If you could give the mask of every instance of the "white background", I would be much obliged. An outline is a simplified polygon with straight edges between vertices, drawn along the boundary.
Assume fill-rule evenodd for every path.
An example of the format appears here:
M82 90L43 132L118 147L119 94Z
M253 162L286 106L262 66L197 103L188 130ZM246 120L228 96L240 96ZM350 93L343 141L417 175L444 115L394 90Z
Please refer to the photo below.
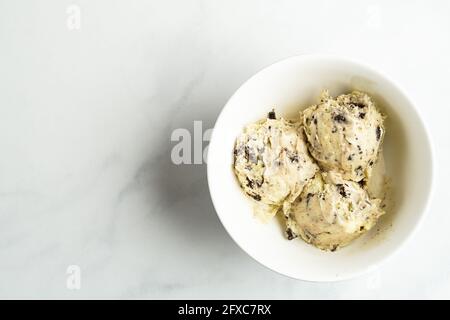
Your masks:
M157 1L55 1L0 1L0 298L393 298L450 298L450 191L445 181L450 179L450 107L448 101L450 90L450 1ZM303 53L333 53L363 61L386 73L402 85L419 107L432 136L437 164L435 190L429 213L420 231L399 253L374 273L354 280L337 283L310 283L292 280L268 270L251 259L236 246L220 224L212 206L206 182L206 165L173 165L170 158L172 130L184 127L193 132L193 120L202 120L204 129L211 128L221 108L240 84L262 67L286 57ZM68 265L78 265L81 269L81 290L69 290L66 286ZM72 4L81 11L80 29L73 29L71 24Z

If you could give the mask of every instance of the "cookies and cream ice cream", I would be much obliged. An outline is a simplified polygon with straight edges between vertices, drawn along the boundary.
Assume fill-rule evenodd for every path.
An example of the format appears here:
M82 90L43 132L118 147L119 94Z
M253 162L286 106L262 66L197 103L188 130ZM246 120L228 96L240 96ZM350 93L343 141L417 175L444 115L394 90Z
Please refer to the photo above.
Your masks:
M234 170L243 190L256 201L262 204L257 207L260 211L268 211L269 215L273 215L286 203L290 203L296 199L309 179L313 177L318 170L318 166L313 161L308 151L303 135L303 131L300 122L294 123L281 118L277 120L274 112L270 112L268 118L252 124L248 125L237 139L234 152Z
M357 182L345 180L340 173L329 172L327 173L317 173L315 177L310 180L294 203L290 206L290 210L286 214L286 234L289 240L299 236L307 242L312 244L321 249L333 251L340 247L344 246L374 226L380 216L384 213L380 206L381 199L370 199L367 193Z
M327 91L323 91L319 103L308 108L303 113L303 122L311 154L325 171L336 171L342 173L345 178L357 181L370 177L373 165L376 160L384 134L383 117L377 110L373 101L367 94L355 91L349 94L341 95L335 99L330 96Z
M319 103L304 110L296 120L276 119L274 112L270 112L268 118L247 126L236 141L234 152L234 171L243 190L254 200L256 215L268 218L282 211L286 225L286 236L290 240L298 237L320 249L333 251L346 245L374 226L379 218L385 212L381 209L383 177L374 173L383 171L383 163L380 150L385 132L383 123L384 119L370 96L358 91L332 98L325 90L321 95Z

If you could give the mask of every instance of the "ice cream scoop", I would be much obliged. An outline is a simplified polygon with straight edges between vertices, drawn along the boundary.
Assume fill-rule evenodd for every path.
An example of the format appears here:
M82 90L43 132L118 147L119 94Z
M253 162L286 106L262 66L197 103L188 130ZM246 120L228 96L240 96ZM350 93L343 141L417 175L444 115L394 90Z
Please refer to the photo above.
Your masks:
M286 222L286 234L289 240L299 236L307 242L321 249L333 251L344 246L374 226L379 218L384 212L380 207L381 199L370 199L366 191L356 182L344 179L341 174L334 172L318 173L305 186L299 197L291 205L289 209L285 214Z
M324 171L333 171L340 172L345 179L357 181L370 177L373 166L377 158L384 134L383 117L377 109L373 100L367 94L356 91L349 94L341 95L335 99L329 95L327 91L323 91L319 103L308 108L303 113L303 120L304 128L309 144L309 150Z
M234 151L234 169L241 186L245 192L259 204L257 210L266 211L268 216L273 216L284 204L288 204L296 199L309 179L313 177L318 170L318 166L314 162L308 152L302 127L300 122L292 122L281 118L277 120L274 112L270 112L268 118L251 124L244 128L243 133L237 138Z

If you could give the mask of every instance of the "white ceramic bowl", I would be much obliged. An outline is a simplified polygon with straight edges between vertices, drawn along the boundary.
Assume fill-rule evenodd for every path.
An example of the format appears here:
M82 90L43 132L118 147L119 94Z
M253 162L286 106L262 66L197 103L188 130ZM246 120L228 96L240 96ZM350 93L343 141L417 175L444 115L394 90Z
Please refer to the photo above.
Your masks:
M269 268L292 278L314 281L333 281L351 278L372 270L399 248L413 233L424 216L431 191L433 178L432 150L426 129L417 110L401 89L385 76L365 65L345 59L320 55L306 55L292 57L272 65L259 72L242 85L230 99L223 109L217 120L211 139L208 152L208 180L211 196L218 215L225 228L237 244L254 259ZM281 224L276 218L267 224L260 223L253 215L251 202L241 190L232 170L234 141L245 125L262 118L275 106L277 115L289 118L297 115L299 110L316 102L321 90L328 88L333 96L353 90L360 90L371 94L379 105L381 111L387 115L384 151L387 175L391 180L394 208L382 217L375 228L346 247L335 252L324 252L298 239L290 241L285 239Z

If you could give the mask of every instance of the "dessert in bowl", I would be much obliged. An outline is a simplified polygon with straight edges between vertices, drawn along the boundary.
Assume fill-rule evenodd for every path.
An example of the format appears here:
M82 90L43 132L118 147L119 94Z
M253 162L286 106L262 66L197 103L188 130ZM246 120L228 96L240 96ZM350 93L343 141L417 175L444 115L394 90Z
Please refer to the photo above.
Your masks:
M350 278L373 269L393 253L413 234L425 213L432 186L433 172L431 144L424 124L414 104L396 84L382 74L363 64L341 58L317 55L306 55L293 57L274 64L262 70L242 85L230 99L218 117L211 139L208 152L208 181L213 202L218 215L225 228L237 244L252 257L272 270L294 278L315 281L332 281ZM284 218L279 207L273 208L272 213L276 217L262 221L254 213L254 202L259 200L245 195L243 191L245 175L240 179L235 170L236 155L233 151L244 128L263 119L274 108L277 118L294 119L304 116L307 108L317 104L317 99L326 88L332 98L353 92L363 92L373 99L380 113L384 115L382 150L385 174L389 181L389 205L383 209L383 214L376 213L376 219L364 233L352 238L336 251L326 245L320 250L305 241L297 239L287 240ZM312 161L308 168L314 172L321 171L326 175L320 178L313 178L311 173L290 171L286 176L291 178L318 179L311 187L343 184L336 180L343 179L358 182L358 172L337 177L327 172L336 170L320 156L323 150L307 149ZM306 183L291 183L291 202L299 201ZM265 188L265 197L270 200L288 199L287 193L277 194L276 189ZM319 128L312 126L305 133L311 134L311 139L315 137ZM358 188L350 183L355 193L363 197ZM353 164L342 162L339 167L348 166L352 169ZM298 154L302 157L303 147L299 145ZM306 143L312 142L306 137ZM302 233L299 238L306 238Z

